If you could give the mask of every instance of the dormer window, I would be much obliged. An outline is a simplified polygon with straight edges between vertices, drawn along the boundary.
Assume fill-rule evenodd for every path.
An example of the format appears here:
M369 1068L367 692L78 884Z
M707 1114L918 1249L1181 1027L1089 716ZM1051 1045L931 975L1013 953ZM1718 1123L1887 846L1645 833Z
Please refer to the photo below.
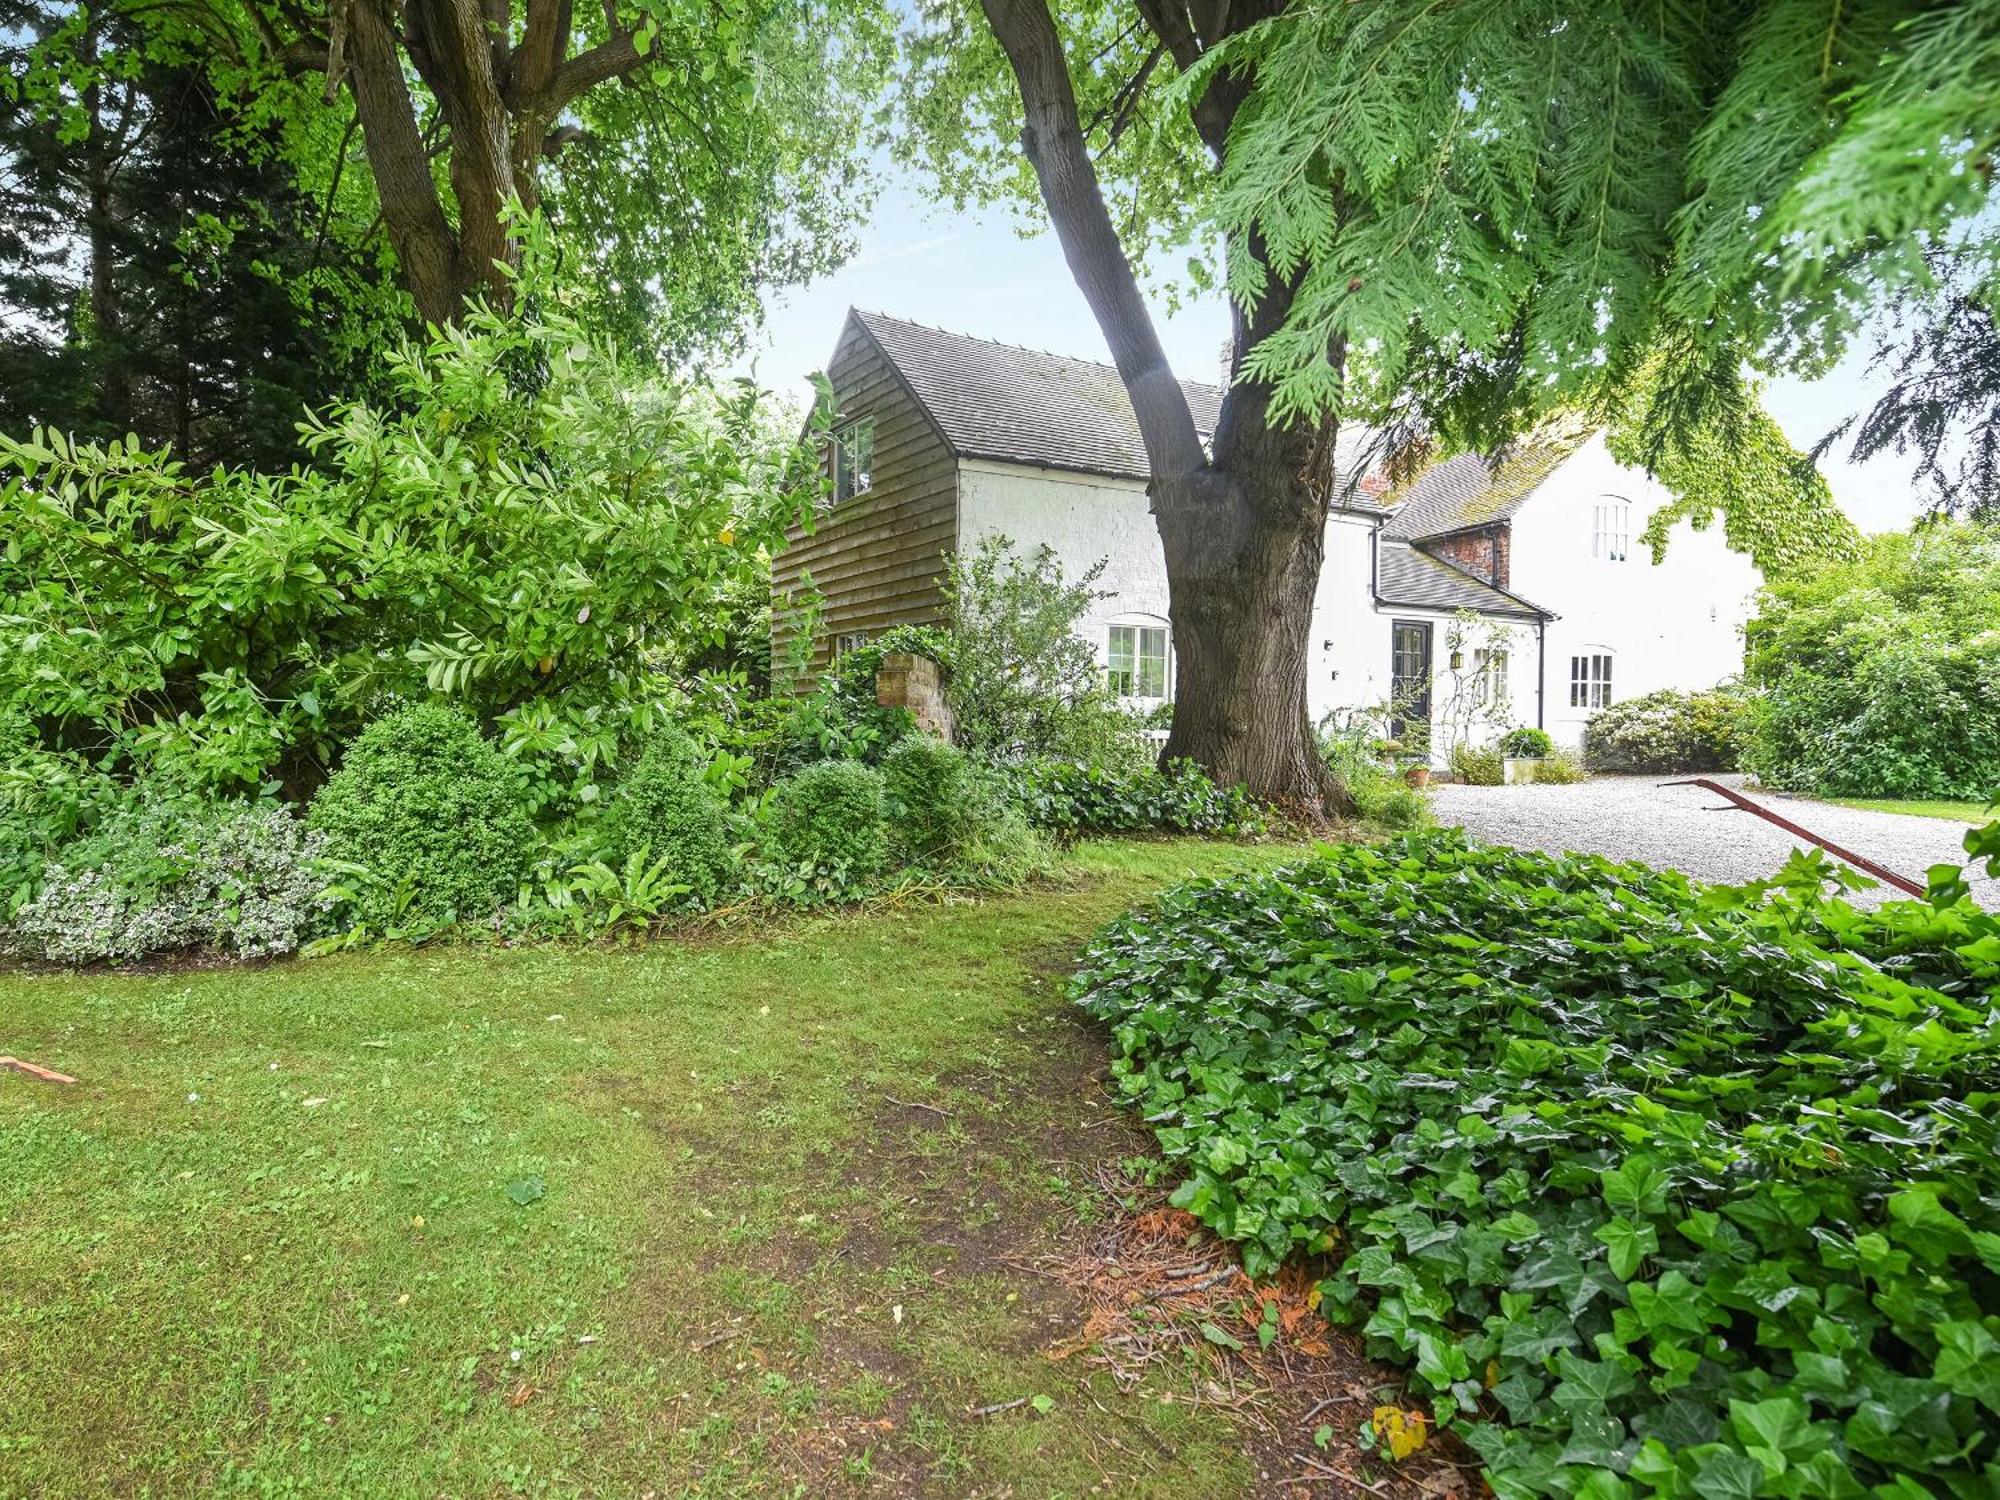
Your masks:
M1630 506L1627 502L1611 500L1597 504L1594 509L1593 556L1604 561L1622 562L1628 559L1630 532Z
M868 491L872 486L873 444L874 422L872 417L863 417L847 423L836 429L832 442L831 462L833 481L831 503L838 505Z

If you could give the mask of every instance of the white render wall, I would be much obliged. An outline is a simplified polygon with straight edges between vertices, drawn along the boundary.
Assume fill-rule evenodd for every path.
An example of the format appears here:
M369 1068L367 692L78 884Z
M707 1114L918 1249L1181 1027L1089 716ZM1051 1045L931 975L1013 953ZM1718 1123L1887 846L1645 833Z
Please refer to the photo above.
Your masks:
M998 534L1012 540L1017 557L1029 557L1043 544L1053 549L1068 579L1075 580L1102 559L1107 564L1095 587L1110 594L1087 615L1081 628L1107 666L1108 628L1113 623L1169 624L1169 599L1163 551L1143 482L963 459L959 471L959 548L970 553L985 536Z
M1589 647L1613 652L1613 696L1621 701L1662 687L1705 688L1741 669L1741 630L1759 580L1753 564L1726 547L1719 528L1676 527L1665 563L1656 568L1637 540L1651 512L1670 498L1661 485L1614 462L1600 440L1592 440L1556 470L1513 519L1511 591L1560 614L1547 628L1545 727L1562 743L1577 744L1586 714L1568 707L1569 659ZM1103 661L1111 623L1167 622L1169 602L1164 557L1143 482L965 459L959 474L959 546L970 551L984 535L1003 534L1023 556L1047 544L1073 579L1103 558L1107 565L1097 587L1110 592L1081 626ZM1332 709L1371 709L1389 699L1392 621L1431 620L1438 713L1453 690L1449 658L1450 612L1377 605L1373 597L1371 519L1338 512L1329 520L1325 558L1315 602L1309 708L1316 722ZM1536 724L1537 644L1533 622L1487 620L1467 644L1468 673L1472 645L1503 644L1509 651L1509 711L1482 726L1484 739L1514 724ZM1593 506L1612 494L1631 501L1631 554L1623 564L1593 557Z
M1622 701L1665 688L1702 690L1740 672L1742 663L1742 628L1750 615L1761 576L1749 558L1727 547L1720 517L1704 531L1681 522L1673 528L1664 561L1657 565L1638 539L1651 515L1673 497L1656 479L1616 463L1600 436L1588 442L1556 469L1513 518L1511 590L1561 616L1548 626L1548 730L1561 744L1578 745L1589 712L1569 706L1570 657L1609 647L1613 655L1613 700ZM1593 556L1594 507L1617 497L1631 503L1630 546L1625 562Z

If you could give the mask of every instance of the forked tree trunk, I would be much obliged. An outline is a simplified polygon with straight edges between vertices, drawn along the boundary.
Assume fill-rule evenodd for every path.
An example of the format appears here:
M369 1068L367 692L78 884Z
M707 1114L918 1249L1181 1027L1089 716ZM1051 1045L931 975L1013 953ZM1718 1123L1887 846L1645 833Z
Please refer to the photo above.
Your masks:
M1319 458L1331 448L1332 432L1273 426L1267 389L1239 379L1226 392L1218 427L1205 453L1184 395L1175 381L1105 203L1081 128L1066 59L1046 0L981 0L988 20L1017 77L1024 109L1023 143L1071 270L1104 334L1134 410L1151 468L1149 489L1165 555L1177 666L1174 720L1164 755L1189 757L1223 780L1306 816L1353 813L1352 799L1319 755L1306 708L1313 607L1323 554L1331 473ZM1220 160L1244 83L1224 69L1195 104L1195 126ZM1277 282L1248 317L1236 316L1234 375L1248 349L1285 319L1295 288ZM1141 14L1184 68L1196 59L1196 42L1171 7L1140 5ZM1272 12L1269 0L1251 0L1239 7L1241 25Z

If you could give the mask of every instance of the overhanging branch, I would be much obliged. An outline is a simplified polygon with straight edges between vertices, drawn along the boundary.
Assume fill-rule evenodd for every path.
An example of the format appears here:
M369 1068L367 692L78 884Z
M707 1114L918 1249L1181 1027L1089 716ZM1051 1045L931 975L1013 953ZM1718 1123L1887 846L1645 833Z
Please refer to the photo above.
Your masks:
M1059 35L1044 0L981 0L987 19L1016 76L1023 103L1023 148L1033 168L1066 260L1106 340L1133 408L1155 480L1199 472L1207 464L1191 411L1166 358L1129 261L1109 215L1081 126L1074 90Z

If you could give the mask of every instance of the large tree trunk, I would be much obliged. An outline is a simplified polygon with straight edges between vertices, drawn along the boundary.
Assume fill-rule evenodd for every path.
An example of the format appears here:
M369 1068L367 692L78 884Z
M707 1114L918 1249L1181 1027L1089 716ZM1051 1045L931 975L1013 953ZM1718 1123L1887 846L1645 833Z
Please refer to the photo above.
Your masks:
M1319 753L1307 709L1313 607L1324 549L1325 505L1314 501L1296 473L1268 469L1228 473L1211 470L1195 485L1160 485L1155 514L1166 552L1176 664L1174 719L1164 756L1192 758L1225 783L1241 782L1263 797L1309 817L1323 811L1351 813L1351 802Z
M1190 757L1220 779L1307 816L1353 813L1353 802L1319 754L1306 707L1313 607L1323 554L1330 480L1318 456L1330 450L1332 432L1274 428L1269 419L1269 392L1252 382L1232 382L1209 453L1204 453L1184 396L1175 380L1107 209L1081 127L1067 64L1046 0L981 0L1019 82L1024 110L1023 144L1073 275L1106 337L1146 444L1153 507L1165 554L1177 665L1173 727L1164 754ZM1196 126L1220 158L1242 83L1223 70L1195 107ZM1249 319L1236 318L1235 361L1286 316L1294 288L1274 285ZM1142 12L1184 67L1193 61L1193 40L1170 10L1142 5ZM1245 24L1264 11L1255 3L1242 7Z

